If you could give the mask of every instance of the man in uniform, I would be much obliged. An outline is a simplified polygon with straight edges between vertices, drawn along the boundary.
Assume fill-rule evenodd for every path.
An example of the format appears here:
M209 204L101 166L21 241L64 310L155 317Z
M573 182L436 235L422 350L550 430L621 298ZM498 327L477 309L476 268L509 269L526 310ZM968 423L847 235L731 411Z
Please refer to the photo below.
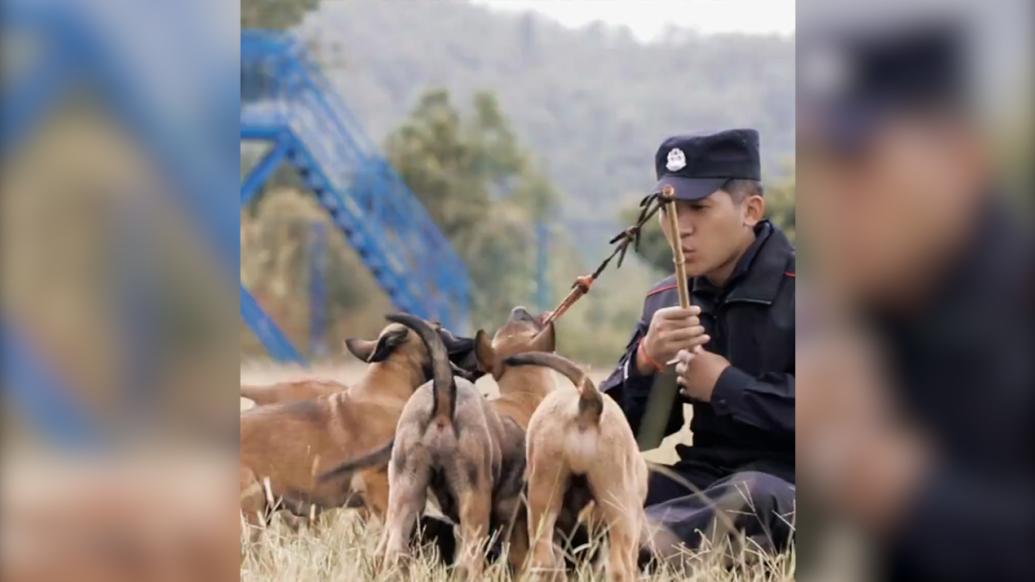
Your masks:
M677 555L681 546L693 547L730 524L765 547L781 549L789 540L794 509L794 475L795 251L784 234L764 217L765 201L760 180L759 137L754 129L733 129L709 135L679 136L665 140L655 157L658 187L673 186L692 307L679 308L674 275L660 281L647 294L642 315L618 367L601 387L621 405L634 431L638 432L655 380L672 381L669 371L676 370L680 391L664 432L671 435L683 426L683 402L692 404L693 446L678 445L679 461L664 473L651 472L646 508L656 553L664 557ZM669 241L674 236L663 219L662 228Z

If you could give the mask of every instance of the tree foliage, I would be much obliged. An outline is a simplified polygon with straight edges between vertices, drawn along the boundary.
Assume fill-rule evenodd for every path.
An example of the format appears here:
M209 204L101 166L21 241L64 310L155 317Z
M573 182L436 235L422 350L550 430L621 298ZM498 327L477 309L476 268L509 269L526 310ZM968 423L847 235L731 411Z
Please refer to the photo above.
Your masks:
M674 31L656 43L642 44L621 28L595 26L574 30L535 15L506 14L466 3L357 1L325 3L298 29L308 44L320 51L329 79L340 90L373 136L384 136L402 124L429 86L446 88L457 103L477 102L477 93L490 89L509 120L509 132L542 161L541 170L565 196L557 201L562 220L588 242L590 231L581 227L591 221L606 221L613 230L618 210L640 198L653 184L653 154L665 136L734 127L755 127L761 132L764 175L776 177L786 169L781 164L794 152L794 39L759 35L704 35ZM606 239L587 246L589 259L606 244ZM498 135L502 147L511 140ZM508 159L506 152L497 152L499 159Z
M388 137L386 149L389 160L422 202L465 262L473 283L474 323L488 326L498 324L516 303L529 303L534 279L534 222L545 218L556 203L557 195L551 183L538 169L531 156L519 142L493 95L482 91L474 96L471 111L465 114L455 107L445 90L430 90L421 97L407 120Z
M320 5L320 0L240 0L241 28L253 28L282 30L294 27L301 22L306 14L316 9Z

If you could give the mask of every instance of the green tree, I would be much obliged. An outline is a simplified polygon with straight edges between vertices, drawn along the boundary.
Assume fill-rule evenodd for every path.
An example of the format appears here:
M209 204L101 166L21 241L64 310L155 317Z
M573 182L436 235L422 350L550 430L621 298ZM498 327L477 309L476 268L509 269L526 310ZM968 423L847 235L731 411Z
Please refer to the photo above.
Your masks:
M241 0L241 27L284 30L299 24L307 13L316 9L320 5L320 0Z
M473 283L474 324L490 327L500 323L513 305L530 301L534 278L534 221L545 219L556 204L556 190L519 142L494 97L488 93L477 93L473 99L473 111L466 116L453 106L446 91L434 90L423 94L407 120L388 137L386 149L390 161L428 210L466 264Z

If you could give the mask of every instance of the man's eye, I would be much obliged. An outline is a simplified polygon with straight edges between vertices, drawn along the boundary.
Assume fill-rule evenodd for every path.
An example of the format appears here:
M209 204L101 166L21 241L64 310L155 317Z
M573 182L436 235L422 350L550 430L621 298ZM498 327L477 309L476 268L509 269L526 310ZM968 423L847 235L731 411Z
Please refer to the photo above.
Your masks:
M691 204L691 209L695 211L698 211L702 210L706 208L706 206L701 204Z

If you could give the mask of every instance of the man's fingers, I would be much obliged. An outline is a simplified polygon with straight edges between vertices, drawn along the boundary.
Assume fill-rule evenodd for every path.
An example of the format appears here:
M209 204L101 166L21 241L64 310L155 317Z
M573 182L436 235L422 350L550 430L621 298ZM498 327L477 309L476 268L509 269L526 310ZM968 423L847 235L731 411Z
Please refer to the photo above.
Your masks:
M676 319L665 319L660 322L657 328L659 332L663 332L665 333L673 331L695 327L701 325L700 318L695 316Z
M702 334L690 341L693 345L692 350L695 354L696 353L700 352L703 345L708 343L711 339L709 335L705 334Z
M654 317L669 320L677 320L691 317L695 317L699 315L701 310L699 306L693 305L688 308L684 308L677 306L669 307L660 309L656 312Z
M683 345L694 339L704 335L705 330L703 326L698 325L692 327L665 332L661 334L660 338L667 344L674 344Z

